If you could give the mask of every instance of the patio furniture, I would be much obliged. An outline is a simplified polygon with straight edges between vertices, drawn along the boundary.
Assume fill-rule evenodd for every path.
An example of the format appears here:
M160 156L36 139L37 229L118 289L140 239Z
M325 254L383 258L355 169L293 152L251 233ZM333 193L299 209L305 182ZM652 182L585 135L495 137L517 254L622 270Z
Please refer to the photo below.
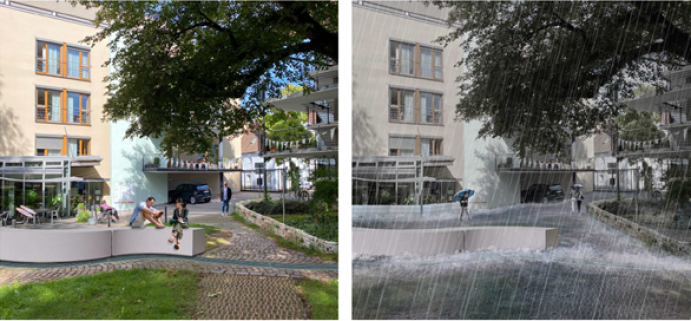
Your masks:
M24 216L24 220L19 222L16 222L16 224L25 224L27 223L29 219L33 219L33 224L35 224L36 218L35 220L35 216L34 216L20 207L21 208L16 208L15 210L23 216Z
M8 216L8 211L2 211L4 212L0 212L0 227L3 226L7 226L7 219L9 215Z
M54 222L54 218L57 218L59 222L61 219L59 215L59 210L52 210L48 212L51 218L51 224L55 223Z
M23 205L21 205L19 206L32 216L33 219L34 217L34 223L35 225L35 221L38 217L39 223L41 223L40 218L37 213L37 212Z

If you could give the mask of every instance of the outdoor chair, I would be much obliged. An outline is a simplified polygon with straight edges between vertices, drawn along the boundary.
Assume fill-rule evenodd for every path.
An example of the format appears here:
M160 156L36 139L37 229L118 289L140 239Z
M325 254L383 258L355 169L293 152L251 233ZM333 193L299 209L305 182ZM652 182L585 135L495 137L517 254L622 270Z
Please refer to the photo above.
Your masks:
M28 213L34 218L34 222L38 217L40 224L40 218L38 214L36 212L29 208L23 205L20 205L20 207L26 211Z
M0 226L7 226L7 219L9 215L8 216L8 211L2 211L4 212L0 212Z
M21 208L16 208L16 211L19 213L23 216L24 216L24 220L16 223L17 224L23 224L27 223L29 219L33 219L33 222L35 225L36 221L36 217L31 214L20 207Z
M53 210L49 212L50 217L52 222L53 219L56 218L59 220L57 221L61 221L61 219L59 215L59 210Z

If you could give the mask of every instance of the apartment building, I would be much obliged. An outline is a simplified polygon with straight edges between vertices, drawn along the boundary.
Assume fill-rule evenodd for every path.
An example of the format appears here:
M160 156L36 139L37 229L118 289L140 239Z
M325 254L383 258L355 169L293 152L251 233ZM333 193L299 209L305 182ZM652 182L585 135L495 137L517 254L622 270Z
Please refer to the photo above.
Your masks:
M447 34L450 30L444 20L448 12L419 2L397 1L393 2L353 1L353 91L357 93L353 98L353 204L425 204L450 202L461 187L463 172L464 124L455 120L455 105L458 101L456 80L461 71L453 65L461 59L461 51L457 43L443 47L433 41L438 37Z
M99 31L92 24L95 12L79 6L74 7L67 2L43 1L4 1L0 2L0 93L0 176L1 180L0 207L11 211L19 205L39 207L50 206L57 195L61 197L66 212L68 202L76 200L90 204L102 199L110 200L110 123L100 121L107 98L102 80L108 73L108 69L100 65L108 59L109 52L105 42L89 47L79 43L82 39Z

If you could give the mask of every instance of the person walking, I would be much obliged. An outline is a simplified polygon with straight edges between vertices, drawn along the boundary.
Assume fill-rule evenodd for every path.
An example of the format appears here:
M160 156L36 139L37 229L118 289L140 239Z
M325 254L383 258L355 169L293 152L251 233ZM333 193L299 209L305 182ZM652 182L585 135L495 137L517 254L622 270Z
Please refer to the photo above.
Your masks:
M571 204L571 213L573 214L576 210L576 204L578 196L576 190L576 189L573 185L572 188L570 192Z
M232 195L232 190L228 187L227 182L224 182L224 186L223 190L221 194L222 208L222 216L228 216L229 208L229 203L231 199Z
M580 215L581 211L581 204L584 199L584 197L583 193L582 193L580 188L578 188L577 191L577 202L578 212Z
M463 215L465 212L468 216L470 221L471 217L468 211L468 196L464 194L461 198L460 202L461 210L462 210L461 213L460 220L462 220Z

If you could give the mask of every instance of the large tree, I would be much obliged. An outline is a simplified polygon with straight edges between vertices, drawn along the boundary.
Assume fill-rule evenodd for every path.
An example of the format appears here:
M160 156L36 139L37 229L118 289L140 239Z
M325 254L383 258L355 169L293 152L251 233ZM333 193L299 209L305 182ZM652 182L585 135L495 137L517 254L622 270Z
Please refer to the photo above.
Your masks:
M162 137L162 148L167 151L175 147L187 152L204 152L214 138L231 135L266 112L265 98L280 97L282 89L289 83L306 83L305 71L315 66L319 68L338 60L338 13L337 2L281 2L221 1L188 2L180 1L153 2L79 1L85 7L98 9L95 24L108 24L105 28L83 40L90 45L107 40L113 55L105 64L114 66L115 73L105 79L110 97L104 107L104 119L115 121L123 120L132 121L125 137ZM305 86L304 90L307 94L310 88Z
M468 69L459 77L461 98L457 106L457 116L464 120L480 120L484 122L478 137L515 137L514 148L523 154L527 151L554 152L564 147L560 142L569 141L573 137L607 129L605 124L623 110L620 100L633 97L634 91L642 85L655 86L657 91L667 90L661 77L663 71L690 62L691 2L615 2L593 1L546 2L538 1L496 2L483 1L461 2L432 1L434 4L450 11L448 21L453 31L437 40L445 46L459 39L465 58L459 62Z

